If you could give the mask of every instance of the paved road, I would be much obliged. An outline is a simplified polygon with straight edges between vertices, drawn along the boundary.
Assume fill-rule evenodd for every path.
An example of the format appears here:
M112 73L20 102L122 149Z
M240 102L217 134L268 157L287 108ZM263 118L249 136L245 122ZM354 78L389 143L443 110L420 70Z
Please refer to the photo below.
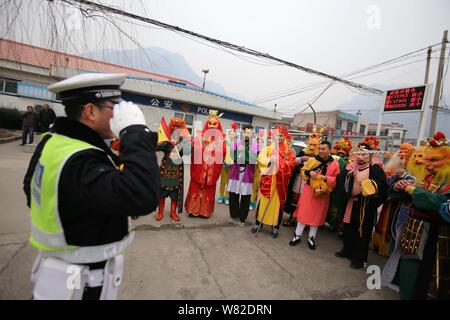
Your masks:
M279 239L271 239L268 228L262 230L257 236L250 233L250 223L245 227L227 225L228 207L220 203L211 219L191 218L183 216L180 223L171 223L167 213L162 222L155 222L152 214L135 221L136 239L125 254L126 260L124 281L119 295L120 299L398 299L398 294L388 289L369 290L366 285L368 274L363 270L349 269L349 261L335 258L333 253L340 249L341 241L335 234L325 228L319 231L316 251L310 251L306 245L306 233L302 243L295 247L287 246L293 228L281 228ZM31 154L24 152L18 141L0 145L0 299L29 299L31 295L29 274L36 251L27 244L29 224L28 212L22 188L22 180ZM372 253L369 258L369 264L383 265L386 260ZM170 204L166 203L166 213ZM189 177L186 178L186 191ZM250 212L252 219L255 212Z

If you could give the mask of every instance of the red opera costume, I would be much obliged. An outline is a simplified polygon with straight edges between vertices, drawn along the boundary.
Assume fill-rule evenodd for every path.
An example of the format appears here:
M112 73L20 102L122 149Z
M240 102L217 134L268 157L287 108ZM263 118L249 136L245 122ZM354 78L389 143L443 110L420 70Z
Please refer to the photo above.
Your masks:
M204 218L208 218L212 215L214 208L216 185L217 181L220 176L226 152L226 146L224 141L222 128L217 111L211 111L208 120L205 124L200 137L195 137L193 145L193 151L191 155L191 161L190 174L191 178L188 192L185 204L185 208L189 216L200 216Z

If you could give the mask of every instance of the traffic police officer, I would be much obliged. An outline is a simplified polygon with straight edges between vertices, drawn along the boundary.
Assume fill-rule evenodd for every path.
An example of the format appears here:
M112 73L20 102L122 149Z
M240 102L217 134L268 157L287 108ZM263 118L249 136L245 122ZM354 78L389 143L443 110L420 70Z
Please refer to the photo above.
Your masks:
M33 299L115 299L122 279L123 265L122 251L132 242L133 234L129 229L129 217L145 215L155 210L160 197L160 178L156 155L157 136L147 128L142 111L134 103L122 101L120 87L125 80L126 74L82 74L51 85L49 90L60 95L67 117L57 118L51 132L44 136L35 151L24 179L24 189L31 212L31 227L30 244L40 250L32 271ZM120 160L110 149L103 140L118 137L121 141Z

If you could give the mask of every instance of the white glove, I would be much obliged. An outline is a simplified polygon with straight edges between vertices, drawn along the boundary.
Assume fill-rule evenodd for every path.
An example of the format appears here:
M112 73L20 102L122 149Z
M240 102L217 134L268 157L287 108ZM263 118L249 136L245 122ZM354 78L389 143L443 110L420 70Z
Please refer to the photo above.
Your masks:
M116 137L120 137L120 132L124 129L129 126L136 125L146 125L145 117L139 107L131 102L122 101L114 106L113 114L113 118L110 119L110 126L111 130Z

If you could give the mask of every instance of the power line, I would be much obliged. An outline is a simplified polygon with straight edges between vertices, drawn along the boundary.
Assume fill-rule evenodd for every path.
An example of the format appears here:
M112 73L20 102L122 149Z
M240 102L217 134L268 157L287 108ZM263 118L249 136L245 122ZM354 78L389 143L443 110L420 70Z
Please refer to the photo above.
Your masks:
M115 8L85 0L59 0L74 5L74 3L80 4L80 10L82 5L94 10L102 12L109 12L118 15L124 16L151 24L156 25L169 30L190 35L219 45L223 47L250 55L275 61L296 69L312 74L327 78L337 82L340 82L346 84L355 88L376 94L381 95L383 91L337 77L329 74L296 64L256 50L237 45L207 36L185 29L156 20L144 17Z
M353 75L374 69L391 64L399 63L399 62L410 59L414 57L422 56L428 53L424 52L419 54L415 54L415 53L426 50L430 47L434 47L440 45L440 42L435 44L404 54L400 56L374 65L345 74L341 75L341 77L345 78ZM324 81L312 83L311 85L299 87L297 86L286 89L280 90L267 95L258 97L254 99L255 103L259 103L266 102L266 99L277 98L283 97L284 93L288 96L293 95L290 93L301 93L308 90L303 90L303 89L316 87L328 83L328 81ZM432 50L433 53L440 50Z
M303 98L299 100L294 103L287 106L280 106L278 109L285 113L289 113L289 114L293 112L298 113L294 110L298 108L299 108L299 104L301 106L305 105L307 101L309 101L312 97L305 99ZM387 80L388 81L390 81L407 75L418 70L418 68L409 71L399 76L394 77ZM348 94L344 95L342 95L329 99L324 100L326 101L333 101L337 99L341 98L344 96L348 96ZM344 86L352 93L361 94L352 90L347 86ZM379 99L374 99L374 98L368 95L366 97L376 101L379 101ZM379 108L375 108L377 109L366 109L369 110L379 110ZM380 96L377 96L377 98L380 98ZM347 112L347 109L343 110ZM353 110L356 111L361 110L359 109L357 110Z
M258 103L269 102L278 99L284 98L290 96L295 95L311 90L320 85L321 85L325 84L322 82L321 83L313 84L309 86L304 87L300 89L289 93L283 94L275 95L264 100L258 100L257 104ZM415 63L424 61L422 60L416 60L411 62L410 62L400 65L395 66L381 70L349 78L351 80L359 78L365 77L383 72L402 67ZM345 83L344 86L348 87ZM361 92L361 94L363 94L368 95L366 94Z
M309 108L310 108L312 104L314 104L325 92L335 84L335 81L331 81L327 87L317 95L311 103L310 103L308 99L307 104L309 105L302 110L297 113L301 113L303 112ZM304 106L304 105L305 104L301 105Z

